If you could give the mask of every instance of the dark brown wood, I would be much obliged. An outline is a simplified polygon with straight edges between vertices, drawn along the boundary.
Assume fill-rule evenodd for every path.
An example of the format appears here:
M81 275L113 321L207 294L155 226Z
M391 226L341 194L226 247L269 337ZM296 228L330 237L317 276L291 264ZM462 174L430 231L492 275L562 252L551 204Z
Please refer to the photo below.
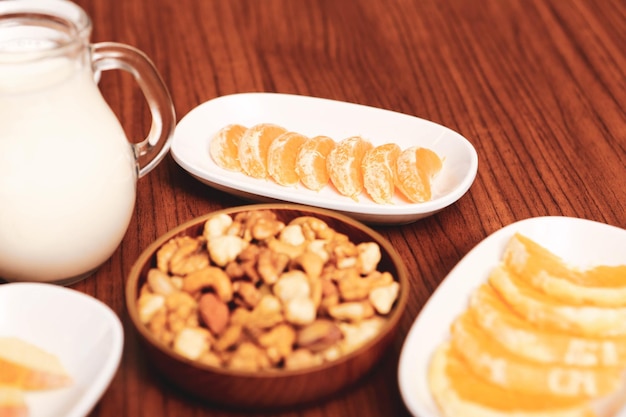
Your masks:
M91 15L94 24L93 41L115 41L130 44L144 51L156 64L172 94L179 119L198 104L221 95L255 91L303 94L359 103L411 114L448 126L468 138L479 152L479 172L473 187L458 203L434 216L406 226L375 228L392 242L406 262L412 285L410 300L391 348L380 364L351 389L325 402L273 414L283 416L408 416L397 386L397 361L405 335L423 305L452 267L475 245L492 232L515 221L534 216L559 215L581 217L626 228L626 60L622 45L626 44L626 3L620 0L419 0L256 0L124 0L76 0ZM120 248L95 275L71 287L103 300L123 319L126 338L121 368L91 416L237 416L243 414L204 405L173 388L154 374L131 327L124 303L124 286L134 260L155 238L183 222L213 210L244 204L241 200L208 187L193 179L168 156L155 170L139 180L135 215ZM100 85L131 138L143 138L151 122L143 100L130 78L120 74L106 74Z

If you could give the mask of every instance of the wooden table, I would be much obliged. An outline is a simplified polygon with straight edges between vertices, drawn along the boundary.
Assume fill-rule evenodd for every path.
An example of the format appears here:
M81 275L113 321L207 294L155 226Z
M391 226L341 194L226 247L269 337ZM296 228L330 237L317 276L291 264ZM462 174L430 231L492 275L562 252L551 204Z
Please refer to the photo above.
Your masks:
M290 0L127 0L115 3L105 0L78 0L94 20L93 41L120 41L140 48L155 62L173 96L178 119L204 101L226 94L245 92L278 92L322 97L380 107L425 118L460 132L476 147L479 157L479 172L471 190L454 205L432 217L401 227L376 227L399 251L412 275L412 294L396 340L383 361L355 386L328 401L310 407L273 414L284 416L408 416L397 386L397 361L404 337L429 296L455 264L477 243L503 226L528 217L554 215L581 217L626 228L626 59L622 48L626 41L626 3L620 0L485 0L479 4L473 0ZM177 225L209 211L246 203L230 195L213 189L192 178L169 157L139 182L135 213L122 245L95 275L71 287L105 301L124 322L126 340L121 367L91 416L243 416L189 399L155 376L144 358L124 306L124 287L131 265L143 249L158 236ZM133 81L127 75L106 73L100 85L131 137L144 138L151 119Z

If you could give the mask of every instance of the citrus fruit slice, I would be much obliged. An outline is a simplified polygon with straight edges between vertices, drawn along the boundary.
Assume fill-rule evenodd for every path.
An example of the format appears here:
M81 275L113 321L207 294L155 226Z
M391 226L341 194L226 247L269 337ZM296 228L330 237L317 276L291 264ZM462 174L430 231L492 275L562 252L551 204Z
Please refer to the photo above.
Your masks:
M377 203L382 204L389 204L394 196L396 180L395 175L397 159L401 152L401 148L396 143L389 143L377 146L367 151L363 159L362 164L364 187L369 196Z
M242 171L246 174L255 178L265 179L268 175L267 166L267 157L269 148L273 140L287 131L285 128L271 123L262 123L250 127L244 134L239 142L238 157Z
M556 328L540 329L514 313L490 285L484 284L472 293L468 310L475 318L480 327L492 338L497 339L501 345L514 354L543 363L559 364L581 366L626 366L626 336L610 338L588 338L576 336L563 332Z
M540 394L545 393L562 396L583 397L589 398L608 394L618 389L623 381L621 367L583 367L542 363L530 360L514 354L507 350L499 343L498 339L492 338L484 332L470 313L466 312L456 319L451 328L451 340L453 346L468 365L470 369L480 377L492 383L514 391Z
M61 363L57 356L21 339L12 337L0 337L0 386L6 385L29 390L38 390L64 387L71 384L72 380Z
M308 140L301 146L296 159L296 165L295 170L304 186L315 191L319 191L328 184L329 178L326 161L328 155L335 145L334 140L326 136L317 136Z
M510 239L505 249L503 259L507 267L519 275L524 277L529 284L551 296L569 304L582 305L588 304L611 307L626 307L626 265L617 265L613 266L603 265L585 270L581 270L571 267L562 259L531 239L518 233Z
M411 202L418 203L428 201L432 198L431 180L442 169L442 162L438 155L433 151L427 148L414 146L406 149L398 156L396 167L396 177L397 181L396 186L407 199Z
M499 265L490 273L489 282L510 307L524 318L540 328L556 328L562 331L585 337L606 337L626 335L626 308L612 308L587 305L579 306L568 304L558 301L533 287L527 283L515 273L507 269L503 265Z
M428 371L428 383L435 402L446 417L588 417L613 415L624 402L624 392L617 391L607 396L591 400L579 397L559 396L545 393L539 394L516 392L488 382L474 374L460 355L446 342L439 346L435 352Z
M13 417L29 417L29 410L26 402L24 393L18 388L10 386L0 386L0 416Z
M339 192L341 194L349 197L358 202L358 195L363 191L362 160L366 152L374 146L370 142L358 136L354 136L341 140L329 153L327 159L327 168L330 180Z
M301 134L294 132L287 132L282 134L273 140L268 150L267 161L267 167L269 176L280 185L287 186L295 186L299 181L299 177L296 171L296 160L301 146L307 141L307 137Z
M231 124L220 129L212 138L209 147L209 153L215 163L222 168L233 171L240 171L241 167L238 156L239 143L243 135L247 129L245 126L238 124Z

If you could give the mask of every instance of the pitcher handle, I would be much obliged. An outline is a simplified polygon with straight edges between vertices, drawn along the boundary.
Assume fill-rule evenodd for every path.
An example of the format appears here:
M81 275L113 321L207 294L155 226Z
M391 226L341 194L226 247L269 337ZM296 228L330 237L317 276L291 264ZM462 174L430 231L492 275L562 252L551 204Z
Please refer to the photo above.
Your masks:
M128 45L112 42L103 42L91 45L92 63L97 81L102 71L118 69L123 70L131 74L138 84L145 98L150 110L152 119L150 130L146 138L140 142L131 144L134 151L138 166L138 177L140 178L155 168L168 152L170 147L170 139L173 135L176 124L176 117L172 100L166 86L151 60L142 52Z

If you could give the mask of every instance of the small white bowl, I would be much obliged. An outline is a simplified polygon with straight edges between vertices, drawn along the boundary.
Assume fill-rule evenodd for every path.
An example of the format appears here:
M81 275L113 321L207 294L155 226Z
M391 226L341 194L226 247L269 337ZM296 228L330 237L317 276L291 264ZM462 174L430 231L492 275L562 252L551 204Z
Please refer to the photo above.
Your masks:
M108 387L120 363L123 345L123 329L119 318L108 306L96 299L81 292L52 284L38 283L8 283L0 286L0 337L16 337L33 344L57 356L73 380L73 384L65 388L34 392L26 392L25 397L30 417L51 417L55 416L74 417L86 416L93 408Z

